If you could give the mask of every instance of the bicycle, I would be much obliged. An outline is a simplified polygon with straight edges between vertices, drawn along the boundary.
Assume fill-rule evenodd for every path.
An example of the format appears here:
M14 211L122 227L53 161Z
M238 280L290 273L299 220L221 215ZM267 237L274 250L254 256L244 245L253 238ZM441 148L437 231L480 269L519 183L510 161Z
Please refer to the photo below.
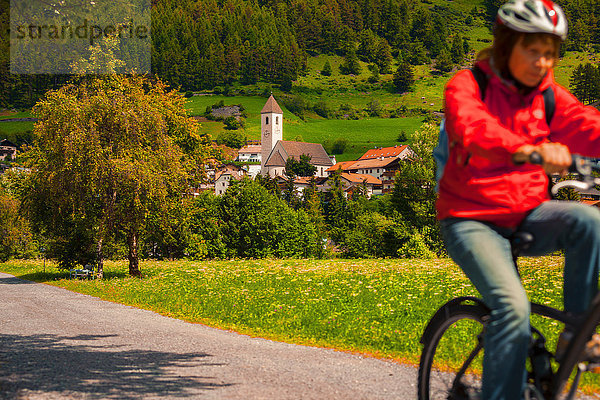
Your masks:
M481 362L483 355L483 338L490 311L480 298L472 297L459 297L449 301L440 307L429 321L421 338L423 346L418 373L418 400L435 400L440 399L463 400L474 400L479 399L481 388ZM563 311L541 304L531 303L531 313L557 321L577 333L570 341L563 356L558 360L553 352L547 349L546 339L542 333L532 325L532 338L528 352L528 385L532 399L541 400L571 400L575 398L582 372L600 369L600 364L593 364L581 360L581 355L600 322L600 292L594 299L587 313L582 317L577 318ZM586 190L600 184L600 179L593 176L593 171L600 172L600 166L596 161L575 155L572 170L579 175L579 179L560 182L551 187L554 197L561 188L570 187ZM526 249L533 242L533 236L526 232L518 232L512 237L513 260L517 269L517 258L520 252ZM448 352L465 355L460 361L448 366L447 361L438 364L435 359L437 352ZM539 156L533 155L531 162L541 164ZM571 379L574 369L576 375Z

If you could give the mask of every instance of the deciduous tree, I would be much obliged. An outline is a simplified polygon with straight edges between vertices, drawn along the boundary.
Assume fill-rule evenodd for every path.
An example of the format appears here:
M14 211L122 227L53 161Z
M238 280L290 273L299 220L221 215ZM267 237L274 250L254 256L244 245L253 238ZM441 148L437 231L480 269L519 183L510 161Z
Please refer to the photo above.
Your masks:
M196 122L187 116L183 97L159 81L151 81L144 77L111 74L103 76L82 76L76 81L56 91L51 91L36 106L34 111L39 120L34 129L36 143L27 155L31 172L29 179L29 191L25 198L25 204L37 229L43 231L52 238L70 240L68 236L83 234L94 242L95 259L100 277L103 272L103 245L121 233L127 241L130 275L141 276L138 252L141 238L150 215L159 215L168 211L167 203L180 201L191 185L203 177L203 161L209 151L209 139L200 133ZM60 260L68 264L70 260L64 258Z

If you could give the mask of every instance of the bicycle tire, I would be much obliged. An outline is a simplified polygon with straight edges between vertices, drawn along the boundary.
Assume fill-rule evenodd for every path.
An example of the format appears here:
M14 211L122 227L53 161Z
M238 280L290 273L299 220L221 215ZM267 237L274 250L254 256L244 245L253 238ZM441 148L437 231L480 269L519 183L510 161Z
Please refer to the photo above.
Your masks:
M421 340L423 347L418 374L418 400L434 400L443 399L466 400L479 397L481 389L481 362L483 355L482 337L489 311L478 299L468 298L462 298L453 300L441 307L431 320L425 331ZM456 355L465 359L454 359ZM465 304L472 301L476 304Z
M569 390L570 380L572 373L577 367L581 360L581 355L585 348L588 341L597 330L597 328L600 323L600 293L594 299L590 308L591 310L577 334L572 341L567 349L566 354L561 364L554 377L553 398L557 400L562 399L565 393Z

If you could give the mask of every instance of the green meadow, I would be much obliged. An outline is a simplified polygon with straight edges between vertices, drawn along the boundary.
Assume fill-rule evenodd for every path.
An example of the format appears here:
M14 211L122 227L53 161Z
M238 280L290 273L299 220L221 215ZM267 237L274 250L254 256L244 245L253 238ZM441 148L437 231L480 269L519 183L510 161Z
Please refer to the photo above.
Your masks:
M146 261L141 264L143 279L127 277L127 262L106 262L104 280L70 280L67 271L59 271L50 263L44 268L42 261L10 261L0 265L0 270L21 278L45 283L110 301L147 309L170 317L275 340L355 352L417 365L421 348L418 340L427 322L438 307L455 296L478 295L460 269L447 259L423 260L389 259L355 260L330 259L326 260L299 259L269 260L188 261ZM532 300L557 307L562 303L562 259L558 257L523 258L521 267L524 286ZM535 320L534 325L548 335L550 348L554 347L556 335L563 328L554 322ZM585 384L589 391L600 391L598 375L586 373ZM447 351L445 362L452 363L455 355Z

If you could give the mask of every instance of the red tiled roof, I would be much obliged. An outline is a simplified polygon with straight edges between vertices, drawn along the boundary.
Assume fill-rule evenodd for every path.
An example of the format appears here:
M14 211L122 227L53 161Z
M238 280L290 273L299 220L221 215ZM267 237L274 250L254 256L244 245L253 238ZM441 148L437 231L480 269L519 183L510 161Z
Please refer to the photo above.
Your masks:
M238 153L260 153L262 148L262 146L260 145L247 145L249 146L245 146L240 149L239 149Z
M381 159L382 158L368 159L360 159L352 164L350 169L353 170L372 168L384 168L394 163L398 163L398 157L388 157Z
M377 148L368 150L364 155L359 158L359 160L370 159L384 157L396 157L402 153L408 146L403 144L402 146L398 146L381 148Z
M353 183L364 183L378 185L382 184L382 181L370 175L362 174L347 173L343 173L342 172L341 177Z
M306 185L310 184L310 181L312 177L297 177L294 179L294 183L299 184L306 184Z
M274 113L283 114L283 112L273 96L272 94L267 101L265 105L261 111L261 114L268 113Z
M332 166L327 169L326 172L331 172L335 171L339 169L344 170L342 171L349 169L350 166L356 162L357 161L342 161L344 162L339 162Z

